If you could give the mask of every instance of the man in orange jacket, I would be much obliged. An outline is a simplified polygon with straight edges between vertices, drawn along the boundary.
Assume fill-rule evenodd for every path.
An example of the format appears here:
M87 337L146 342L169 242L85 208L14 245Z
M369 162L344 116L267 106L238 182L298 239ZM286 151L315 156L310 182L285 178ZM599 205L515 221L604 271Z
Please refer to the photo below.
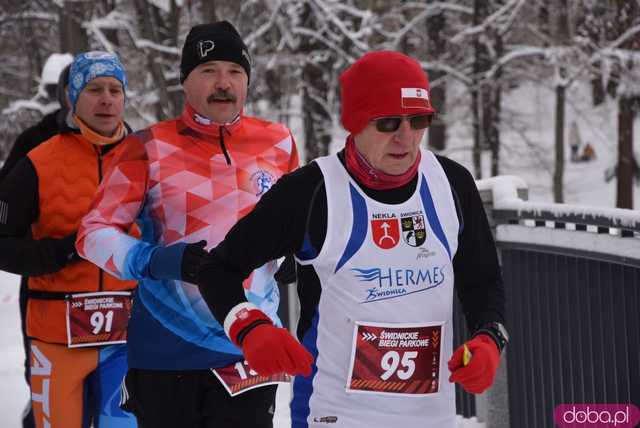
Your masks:
M114 156L114 149L128 133L123 117L127 78L123 67L117 56L104 52L87 52L77 56L71 66L67 94L71 110L61 132L28 153L0 184L0 269L28 276L27 334L31 340L31 376L32 404L37 427L81 428L93 419L94 426L114 428L136 427L135 419L118 408L120 382L126 371L126 326L131 305L130 292L136 283L119 279L78 258L74 246L75 236L81 217L87 212L103 174ZM32 237L25 237L30 230Z

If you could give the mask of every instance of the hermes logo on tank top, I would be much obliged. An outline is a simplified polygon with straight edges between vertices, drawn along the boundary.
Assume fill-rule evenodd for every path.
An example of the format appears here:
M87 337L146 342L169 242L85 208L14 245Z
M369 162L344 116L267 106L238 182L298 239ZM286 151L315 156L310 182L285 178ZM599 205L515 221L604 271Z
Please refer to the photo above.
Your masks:
M363 288L361 303L367 303L375 301L402 297L411 294L428 290L436 287L443 283L446 277L445 270L445 266L435 266L416 269L400 268L382 268L378 267L370 268L352 268L351 270L360 282L364 282L367 288Z

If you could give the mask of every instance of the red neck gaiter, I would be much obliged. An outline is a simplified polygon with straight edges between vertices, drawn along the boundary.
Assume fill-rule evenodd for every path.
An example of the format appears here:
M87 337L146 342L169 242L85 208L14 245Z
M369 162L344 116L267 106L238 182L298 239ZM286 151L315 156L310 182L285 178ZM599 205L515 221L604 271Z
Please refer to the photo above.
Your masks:
M347 170L355 177L357 181L369 188L377 190L386 190L403 186L411 181L414 177L418 169L421 157L420 151L418 151L414 164L404 173L400 175L393 175L387 174L371 166L361 153L358 151L352 136L348 136L345 148L345 160Z

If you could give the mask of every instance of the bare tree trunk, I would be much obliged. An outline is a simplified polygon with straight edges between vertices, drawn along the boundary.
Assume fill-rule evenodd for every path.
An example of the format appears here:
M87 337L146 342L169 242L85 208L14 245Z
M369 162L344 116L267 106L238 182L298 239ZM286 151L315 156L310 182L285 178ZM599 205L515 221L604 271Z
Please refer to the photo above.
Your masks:
M560 203L564 202L563 197L563 185L564 163L564 133L565 111L565 87L559 84L556 88L555 126L555 157L553 181L553 188L554 200L556 203Z
M474 171L474 176L477 180L482 178L481 152L482 154L480 132L481 134L480 120L479 113L480 115L479 106L479 90L474 87L471 91L472 126L473 136L473 141L472 156Z
M446 83L442 81L437 85L439 86L432 87L430 95L432 104L437 112L432 123L428 131L428 144L430 148L440 151L446 149L446 135L447 127L444 118L446 114ZM431 80L435 80L444 76L444 73L433 71L435 72L430 73Z
M549 4L549 0L539 0L537 19L538 17L538 27L541 32L548 35L551 34L550 23Z
M21 26L21 30L23 33L23 40L25 40L29 49L30 54L27 56L29 64L29 74L28 72L29 80L25 79L30 87L33 85L32 76L40 76L44 63L41 53L41 41L37 39L34 29L33 20L24 20Z
M305 134L305 159L309 161L328 154L332 136L332 119L326 105L322 105L322 102L327 100L330 87L327 79L333 79L332 66L330 56L322 60L313 57L310 53L317 49L315 43L305 38L300 45L299 52L304 53L304 64L302 68L302 112ZM302 14L302 21L309 28L315 28L313 12L307 4Z
M321 75L327 72L319 68L313 64L308 63L304 66L303 73L303 90L302 103L305 137L305 159L309 161L321 156L328 155L332 136L332 123L331 118L326 110L318 101L319 98L324 99L327 92L328 88L324 80L327 78L326 73L324 79Z
M607 10L611 6L604 2L588 2L591 4L584 4L582 12L576 30L579 35L587 38L593 46L600 46L605 39L607 33L611 31L605 30L607 17L611 12ZM605 101L605 88L602 61L593 61L590 81L591 87L592 102L594 106L599 105Z
M176 117L181 113L184 103L184 94L180 87L179 77L167 81L172 117ZM177 6L176 1L172 0L171 3L169 18L166 23L168 27L168 37L172 46L178 46L178 38L180 27L180 19L182 12L182 7ZM175 88L169 92L169 87ZM213 3L213 0L209 0Z
M631 98L624 96L620 96L618 104L619 108L618 113L618 151L617 174L617 197L616 206L619 208L633 209L633 178L634 172L633 149L633 128L634 112Z
M145 51L146 59L156 87L158 91L159 100L156 104L156 117L160 120L164 120L177 114L172 108L167 88L167 83L160 62L157 60L159 56L158 52L150 48ZM150 12L148 8L151 7L146 0L135 0L135 5L141 26L141 29L143 37L154 42L158 42L156 31Z
M482 132L481 113L485 99L483 97L483 90L481 77L481 73L488 69L488 55L486 46L481 42L479 37L475 37L473 42L474 50L473 73L471 92L471 100L473 139L473 156L474 174L476 179L482 179L482 171L481 156L484 143ZM486 0L474 0L474 8L473 25L477 26L484 20L488 13L488 4Z
M60 48L61 52L68 52L75 54L89 50L88 38L86 32L81 25L84 20L86 9L89 3L85 2L69 1L64 1L63 6L60 10L59 17Z
M563 193L564 159L564 136L565 108L566 88L564 80L566 72L560 63L558 66L557 74L558 83L556 87L555 146L554 175L553 173L553 186L554 202L559 203L564 202ZM560 45L565 45L568 41L569 29L568 27L567 0L560 0L558 6L558 16L557 39Z
M561 69L554 71L559 74L556 77L559 81L556 88L555 123L554 146L554 169L552 181L553 194L555 202L559 203L563 202L564 149L564 132L565 88L561 80L565 72L560 65L555 65ZM565 27L568 25L566 0L560 0L557 11L559 15L559 19L555 28L550 24L553 17L550 11L549 0L540 0L538 12L538 25L541 32L547 35L551 38L555 34L556 45L563 43L567 40L563 37L569 30ZM547 42L544 46L548 46Z
M594 62L593 68L598 71L593 72L593 76L591 80L592 96L592 101L594 106L597 106L603 103L605 99L605 89L602 80L601 65L600 61Z
M432 105L436 109L437 113L428 131L428 146L433 149L440 151L446 149L446 133L447 127L444 118L446 114L446 84L443 80L438 85L431 88L430 96ZM434 71L430 73L430 80L436 80L444 76L444 73L438 71Z
M98 6L98 10L100 14L104 15L108 14L115 9L117 5L115 1L107 0L102 0ZM112 45L116 46L120 46L120 42L117 29L101 29L106 38Z
M277 109L278 115L278 121L282 123L289 124L290 116L289 112L290 104L290 95L291 91L289 87L290 76L292 72L286 64L278 64L270 68L265 70L263 77L265 84L265 94L271 108Z
M444 150L446 147L446 123L442 118L446 111L446 84L443 79L435 86L431 86L430 96L432 105L436 109L438 113L428 131L428 144L432 149L439 150ZM430 43L429 52L431 53L433 60L438 60L446 52L446 40L443 36L442 32L446 26L446 17L443 12L439 14L427 18L426 23L428 36ZM445 76L445 73L439 70L430 70L429 73L430 82L433 82Z
M491 153L491 176L495 176L499 175L500 171L499 167L501 143L500 138L501 112L501 97L502 93L501 86L501 80L503 73L502 66L497 71L492 82L490 104L486 106L489 114L488 129L488 140ZM495 54L498 59L504 54L503 36L496 32L493 36Z
M202 15L203 23L217 22L219 19L216 12L216 0L202 0L201 5L202 11Z
M624 92L618 94L618 152L617 175L617 199L616 206L622 208L633 209L633 178L636 173L640 179L640 171L634 159L633 144L633 128L635 112L640 99L637 89L633 89L632 74L637 77L637 68L630 62L618 64L618 76L622 77L625 83L616 88L624 88ZM626 29L638 24L640 13L640 5L636 2L617 0L616 23L615 33L622 34ZM630 40L624 43L621 47L635 53L639 50L638 37L634 40Z
M501 145L500 136L501 110L501 97L502 93L500 84L496 81L496 85L493 89L492 98L493 102L490 108L491 113L490 136L489 141L491 153L491 176L496 176L500 174L500 149Z

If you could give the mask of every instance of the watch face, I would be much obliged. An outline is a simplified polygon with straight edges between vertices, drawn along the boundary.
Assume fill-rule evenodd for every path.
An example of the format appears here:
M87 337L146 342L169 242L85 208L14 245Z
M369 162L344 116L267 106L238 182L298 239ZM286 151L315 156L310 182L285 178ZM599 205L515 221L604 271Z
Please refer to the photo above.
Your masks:
M509 342L509 336L505 327L501 323L495 322L496 326L501 335L504 337L505 341Z

